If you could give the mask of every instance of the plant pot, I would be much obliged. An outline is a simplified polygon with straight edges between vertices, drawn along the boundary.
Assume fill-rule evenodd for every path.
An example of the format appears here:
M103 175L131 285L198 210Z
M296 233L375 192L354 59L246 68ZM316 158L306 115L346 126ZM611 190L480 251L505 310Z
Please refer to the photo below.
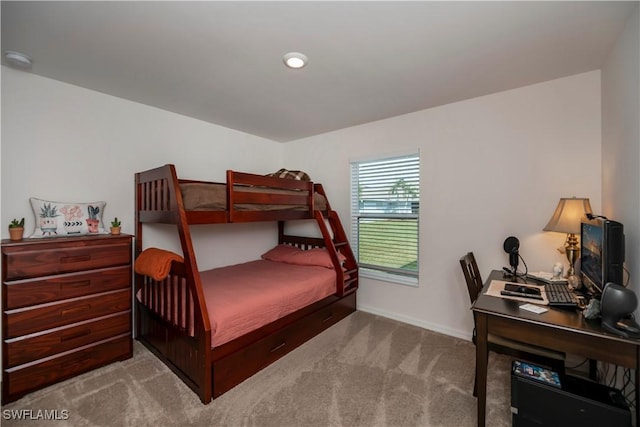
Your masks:
M23 236L24 228L22 227L12 227L14 228L9 228L10 240L14 241L18 241L22 240Z
M57 234L57 220L53 217L41 217L39 221L40 223L40 227L43 236L49 236Z
M112 227L110 228L112 236L113 235L120 235L121 233L121 227L119 226L117 227Z
M89 233L98 233L99 220L97 219L93 219L89 218L91 219L86 219L87 224Z

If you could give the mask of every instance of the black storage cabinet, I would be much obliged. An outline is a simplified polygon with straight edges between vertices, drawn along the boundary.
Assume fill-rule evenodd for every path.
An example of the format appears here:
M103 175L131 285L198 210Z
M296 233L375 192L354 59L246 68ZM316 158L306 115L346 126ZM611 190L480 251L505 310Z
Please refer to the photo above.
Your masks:
M513 427L565 426L596 427L631 427L632 423L630 410L619 390L591 381L571 376L563 376L561 380L561 388L548 385L536 380L517 375L512 370L511 381L511 402L512 422Z

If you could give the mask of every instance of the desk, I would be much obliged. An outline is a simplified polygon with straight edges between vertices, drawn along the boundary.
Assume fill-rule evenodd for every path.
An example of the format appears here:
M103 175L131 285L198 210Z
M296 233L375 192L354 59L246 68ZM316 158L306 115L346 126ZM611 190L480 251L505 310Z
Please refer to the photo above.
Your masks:
M581 356L634 369L636 390L635 403L636 425L640 425L640 394L637 389L640 382L640 339L627 339L605 332L598 321L585 320L580 312L550 308L546 313L538 314L519 309L521 302L484 295L491 280L505 280L501 271L493 271L485 283L481 293L472 308L475 319L477 338L476 351L478 375L477 380L477 424L481 427L485 426L488 352L487 337L488 333L525 342L575 355Z

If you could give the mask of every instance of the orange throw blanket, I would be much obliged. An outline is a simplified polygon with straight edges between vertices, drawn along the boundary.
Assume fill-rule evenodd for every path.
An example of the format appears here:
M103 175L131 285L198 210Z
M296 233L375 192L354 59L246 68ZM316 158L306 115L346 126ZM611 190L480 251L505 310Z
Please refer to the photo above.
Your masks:
M145 275L150 277L157 281L163 280L169 273L172 261L184 262L183 257L175 253L157 248L148 248L141 252L135 262L135 272L138 274Z

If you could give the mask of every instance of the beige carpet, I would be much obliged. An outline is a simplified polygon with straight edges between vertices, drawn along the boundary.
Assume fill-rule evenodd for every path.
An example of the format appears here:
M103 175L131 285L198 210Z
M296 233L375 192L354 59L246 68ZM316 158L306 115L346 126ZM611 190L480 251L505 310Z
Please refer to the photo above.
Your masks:
M39 425L70 426L349 426L446 426L459 427L476 425L476 400L472 395L475 349L471 343L363 312L357 312L209 404L203 406L198 398L146 349L136 342L132 359L102 368L31 394L2 408L2 426ZM510 426L508 359L491 354L490 359L487 426ZM49 421L33 421L45 411L67 420ZM17 414L31 418L27 420L13 419Z

